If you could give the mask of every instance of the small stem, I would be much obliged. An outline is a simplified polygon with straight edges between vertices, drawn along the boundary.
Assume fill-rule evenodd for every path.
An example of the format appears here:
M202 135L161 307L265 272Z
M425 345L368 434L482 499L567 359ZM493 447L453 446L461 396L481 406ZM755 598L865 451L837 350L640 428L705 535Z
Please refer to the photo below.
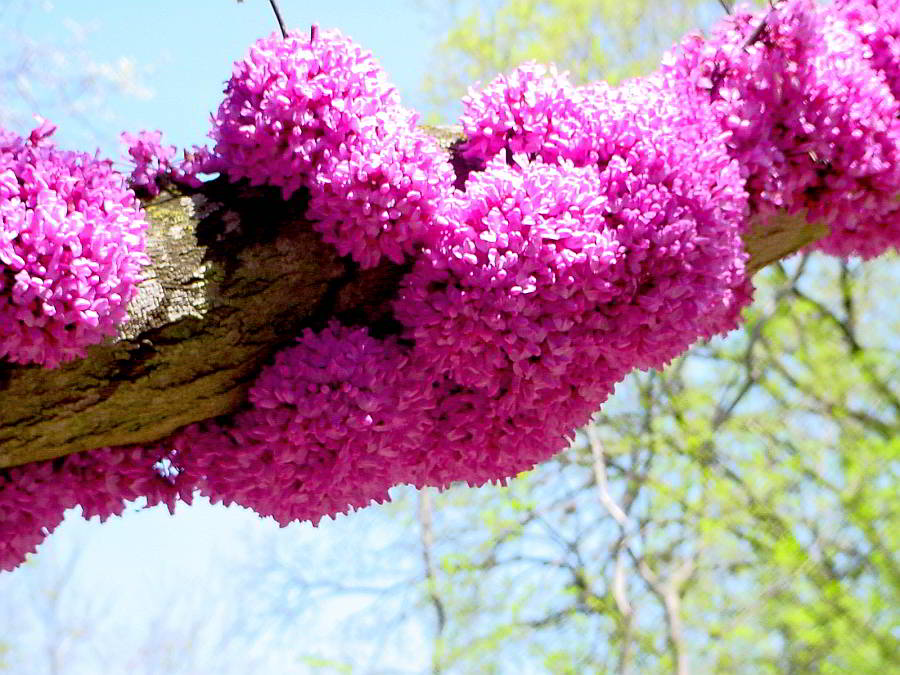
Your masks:
M767 26L767 23L771 9L762 19L758 26L756 28L748 37L743 45L744 50L748 48L757 42L761 37Z
M723 8L728 15L732 14L731 0L719 0L719 3Z
M276 0L269 0L276 17L280 30L284 39L288 37L286 26L283 19L278 6Z
M760 23L747 39L743 45L743 49L746 49L757 42L761 38L763 33L767 27L768 21L777 8L776 6L779 0L770 0L769 5L769 9L762 19Z
M439 675L442 671L442 646L443 634L446 624L446 610L442 599L438 591L436 570L433 559L434 541L434 533L432 523L432 507L428 488L424 488L419 491L419 509L420 533L424 566L426 589L429 599L435 610L437 622L433 640L434 644L432 656L432 675Z

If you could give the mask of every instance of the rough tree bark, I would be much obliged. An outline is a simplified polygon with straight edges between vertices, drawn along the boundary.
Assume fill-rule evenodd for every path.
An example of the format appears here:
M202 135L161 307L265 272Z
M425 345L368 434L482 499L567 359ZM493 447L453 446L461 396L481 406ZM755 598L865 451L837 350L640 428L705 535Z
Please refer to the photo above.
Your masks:
M393 329L388 303L406 269L390 263L365 271L340 257L313 232L304 217L306 198L302 193L285 203L276 189L228 183L220 178L193 192L165 192L145 203L149 222L148 247L152 262L129 309L131 319L114 339L90 349L88 357L51 370L0 362L0 468L104 446L152 442L191 422L237 411L261 366L308 327L320 328L331 318L371 326L375 334ZM799 217L782 216L754 226L746 241L753 272L794 252L825 234L824 228ZM430 129L448 150L459 137L458 129Z

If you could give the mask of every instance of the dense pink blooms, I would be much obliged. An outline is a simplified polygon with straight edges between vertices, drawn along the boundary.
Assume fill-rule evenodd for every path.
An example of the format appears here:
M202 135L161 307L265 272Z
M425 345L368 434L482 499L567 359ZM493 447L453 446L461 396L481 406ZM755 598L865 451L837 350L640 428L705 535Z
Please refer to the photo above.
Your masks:
M750 300L739 233L748 207L738 165L728 154L723 135L708 107L688 108L656 80L629 83L617 91L601 85L570 91L556 103L579 100L577 112L542 117L528 114L526 103L516 99L519 118L553 122L592 143L579 142L577 160L588 165L579 168L563 159L550 136L523 128L506 130L504 146L492 146L486 137L477 146L485 156L497 152L482 170L471 173L448 211L449 226L439 244L425 251L403 284L394 309L414 343L411 366L443 379L427 466L413 483L444 486L457 479L476 484L516 475L564 448L573 429L584 424L631 368L662 365L698 337L734 328L739 310ZM502 112L509 98L498 93L509 80L499 79L479 110L487 120L495 103ZM542 106L541 97L520 97Z
M333 323L321 332L306 331L295 346L278 353L274 364L263 370L250 392L248 411L239 414L228 429L195 425L179 441L186 447L180 463L189 474L198 477L201 492L215 501L240 503L283 524L299 519L317 521L324 515L332 515L368 505L371 500L385 501L389 487L405 480L410 467L421 463L432 400L431 388L423 381L409 378L406 350L392 340L377 340L360 328L345 328Z
M51 367L85 354L85 348L115 334L115 327L126 319L126 303L135 295L141 266L148 261L144 253L145 220L135 196L109 162L85 154L58 150L47 140L55 128L44 122L25 139L8 133L0 134L0 356L21 364L36 363Z
M182 159L176 160L177 150L175 146L163 145L161 131L142 131L135 135L125 132L120 135L135 166L129 178L129 184L131 188L149 196L156 196L162 187L169 183L197 188L203 183L197 176L201 173L214 173L219 171L217 159L213 157L207 148L195 146L191 151L184 150Z
M581 369L571 367L577 355L604 360L616 381L633 368L659 367L710 330L710 320L730 310L733 286L743 284L743 254L739 233L747 207L737 164L729 156L715 127L702 128L699 114L681 114L666 93L648 83L633 83L616 92L599 91L593 100L601 165L581 168L521 160L521 166L497 156L482 172L472 173L449 213L450 227L441 242L423 255L403 284L394 312L415 342L416 354L461 385L493 394L516 391L526 402L566 387Z
M869 58L872 66L883 75L894 97L900 101L900 0L835 0L834 5L837 11L837 18L846 22L847 26L871 52L861 52L860 56ZM831 235L817 242L814 247L832 255L843 256L854 254L867 258L872 258L891 248L900 250L900 205L889 205L866 221L854 223L849 227L834 227ZM900 188L894 186L894 192L900 196ZM895 131L895 143L900 143L898 139Z
M568 446L576 428L584 425L612 392L615 382L619 379L602 360L576 356L574 361L586 370L577 373L572 369L573 378L567 386L554 391L545 390L545 398L527 403L502 391L494 395L479 390L463 387L446 380L434 382L438 392L437 403L431 412L432 432L427 438L426 449L418 464L410 468L405 481L418 487L429 486L445 488L461 480L474 487L495 481L504 482L548 459Z
M232 180L247 178L253 183L280 186L286 198L302 187L310 191L308 215L324 239L365 267L373 267L384 257L398 264L418 246L433 240L441 221L438 211L453 183L453 171L446 154L433 139L415 127L416 115L400 106L399 96L372 55L336 31L317 32L315 28L310 36L293 34L285 40L275 35L257 42L246 59L237 63L214 122L213 136L223 168Z
M714 29L709 38L693 34L663 59L663 74L671 87L680 88L687 84L711 103L723 127L732 133L729 145L733 156L741 163L754 214L765 217L779 210L806 213L810 221L823 221L832 228L832 236L825 246L834 253L872 255L890 245L892 237L877 226L886 211L893 209L900 182L900 106L867 57L868 49L843 22L836 20L832 9L808 0L787 0L765 15L740 11ZM751 39L762 20L766 27Z
M437 373L445 373L457 384L493 395L527 386L522 396L529 401L543 390L557 386L579 346L575 341L587 314L616 293L604 277L605 269L615 263L618 243L603 230L606 201L598 192L597 170L564 168L537 163L518 168L498 159L489 163L485 171L472 174L449 215L453 227L433 250L426 251L406 280L395 304L395 315L408 329L408 336L415 341L416 357L433 365Z
M583 166L591 161L592 140L589 131L590 108L565 73L559 73L554 66L546 66L528 61L508 73L499 75L481 90L471 89L463 101L463 112L460 120L466 140L463 150L465 156L487 161L503 150L537 156L549 161L559 158L572 160L577 166Z
M900 99L900 0L832 0L839 20L845 21L849 29L857 35L864 45L870 49L872 53L859 55L871 59L873 66L884 75L886 81L895 97Z
M426 133L415 127L415 117L396 107L390 112L362 120L353 140L342 144L316 167L310 188L310 200L307 216L326 241L336 246L341 255L348 255L363 267L373 267L384 257L395 263L402 263L406 255L412 255L419 245L434 243L445 222L440 212L452 189L454 174L446 152Z
M59 473L54 470L53 462L45 461L0 470L0 570L11 570L18 566L28 553L34 552L37 546L62 521L65 510L74 504L68 504L64 494Z
M327 155L356 134L362 121L399 105L399 96L371 53L336 31L318 31L315 26L309 35L295 31L286 38L274 34L255 43L245 58L235 63L232 76L225 89L225 98L213 119L212 136L216 142L215 150L231 180L246 178L254 185L267 184L281 187L285 198L309 183L314 167Z

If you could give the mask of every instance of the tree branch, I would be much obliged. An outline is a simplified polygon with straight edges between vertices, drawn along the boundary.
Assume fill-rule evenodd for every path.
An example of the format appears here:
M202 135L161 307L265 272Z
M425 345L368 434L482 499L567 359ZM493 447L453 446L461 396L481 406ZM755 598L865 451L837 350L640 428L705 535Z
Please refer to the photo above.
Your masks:
M446 623L446 612L443 601L437 589L437 577L433 559L434 543L434 534L432 524L432 508L429 489L425 488L419 491L418 515L420 527L420 541L422 549L424 572L424 579L428 598L435 611L436 623L433 639L433 646L431 668L432 675L438 675L443 671L442 664L442 648L443 634Z
M366 272L339 258L333 248L323 243L304 218L306 199L302 194L285 203L277 190L217 179L190 193L167 192L145 203L149 220L148 249L152 262L129 310L131 318L114 340L90 349L87 358L50 370L0 362L0 468L104 446L153 442L187 424L238 410L260 368L308 327L320 328L331 318L370 326L377 335L392 327L388 304L406 268L388 263ZM766 223L755 223L746 240L751 272L788 255L825 234L821 226L807 224L802 217L779 216ZM459 127L425 128L448 151L461 138Z

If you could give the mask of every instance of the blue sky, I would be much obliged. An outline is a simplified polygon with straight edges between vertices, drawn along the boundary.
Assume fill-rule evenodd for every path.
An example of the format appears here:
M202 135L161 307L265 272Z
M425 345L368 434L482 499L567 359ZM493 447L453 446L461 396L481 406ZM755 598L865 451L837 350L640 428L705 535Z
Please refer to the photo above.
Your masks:
M268 0L197 0L190 2L163 0L151 3L89 0L35 3L23 14L16 0L0 1L0 21L4 20L3 7L24 36L40 45L76 46L97 63L118 67L127 62L126 73L133 71L135 85L104 99L102 108L92 112L102 151L117 157L120 151L114 142L120 130L161 129L170 143L180 146L205 143L210 113L216 109L233 62L243 56L252 42L278 28ZM281 11L289 28L306 29L315 22L322 28L337 28L376 54L409 105L418 108L425 104L421 85L435 36L414 0L379 3L356 0L328 3L280 0ZM77 143L86 137L76 120L54 119L61 126L57 137L60 143ZM56 64L40 64L40 68L56 68Z

